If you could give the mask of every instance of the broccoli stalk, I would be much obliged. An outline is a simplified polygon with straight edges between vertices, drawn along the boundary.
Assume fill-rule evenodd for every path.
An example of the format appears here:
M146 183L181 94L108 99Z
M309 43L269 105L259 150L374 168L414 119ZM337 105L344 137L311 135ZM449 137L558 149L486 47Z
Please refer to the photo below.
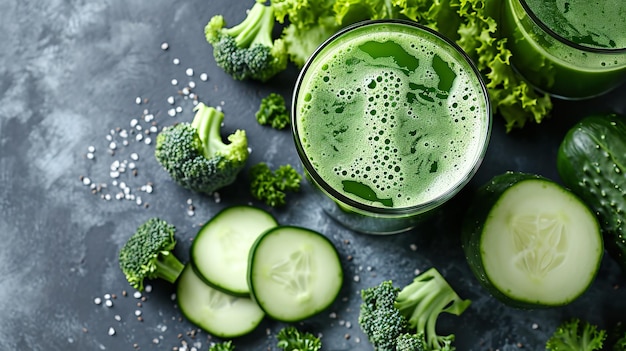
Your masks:
M174 283L183 270L184 266L172 252L176 244L175 237L175 227L163 220L158 218L151 218L137 228L136 232L132 235L121 249L119 253L119 261L120 267L130 285L142 292L144 288L144 280L160 278L171 283Z
M546 351L595 351L603 349L603 344L607 336L606 330L598 329L597 326L581 320L576 317L562 323L557 328L546 343Z
M230 28L225 28L226 23L222 15L216 15L212 17L205 27L205 35L207 42L213 46L213 54L217 65L236 80L253 79L265 82L278 73L286 69L288 58L286 45L282 39L272 39L272 32L276 21L273 7L259 0L252 7L242 22Z
M454 335L442 336L437 335L436 328L436 323L440 314L444 312L460 316L470 304L470 301L461 299L458 295L436 269L432 268L415 277L413 282L401 290L395 302L395 306L408 321L409 327L415 329L417 333L424 333L426 343L429 350L454 350L451 344L454 340Z
M210 194L234 182L238 174L244 167L249 154L246 134L244 130L238 130L228 136L229 143L224 143L220 135L220 129L225 115L216 109L200 103L195 108L196 113L191 123L179 123L163 129L156 138L155 156L157 160L176 182L185 188L202 193Z
M436 269L432 268L416 277L412 283L401 289L394 287L392 281L383 281L379 285L365 289L361 291L362 302L358 319L359 324L376 351L451 351L455 350L453 345L454 335L438 336L435 327L438 316L443 312L459 315L469 306L470 301L460 299L456 293L445 280Z
M200 103L193 111L197 111L191 124L195 129L202 144L203 156L208 159L218 155L222 157L218 166L225 167L228 162L232 162L236 164L241 164L245 162L249 154L247 147L247 138L244 131L238 130L227 138L230 143L226 144L222 140L220 132L224 116L222 112Z

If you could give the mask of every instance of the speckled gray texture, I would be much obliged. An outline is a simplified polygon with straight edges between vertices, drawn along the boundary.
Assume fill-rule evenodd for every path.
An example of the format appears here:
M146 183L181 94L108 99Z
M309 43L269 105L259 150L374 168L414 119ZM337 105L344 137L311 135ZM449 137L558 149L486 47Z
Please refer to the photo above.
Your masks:
M266 85L233 81L215 66L203 35L203 26L213 14L221 13L233 24L243 18L246 1L217 1L30 0L0 2L0 29L3 38L0 53L0 241L0 350L133 350L133 343L142 349L169 350L185 341L206 351L209 337L203 332L191 338L192 326L183 319L171 299L172 287L156 281L140 308L117 265L117 251L136 227L149 217L158 215L178 226L180 242L176 252L186 261L189 242L201 224L226 205L250 202L245 185L236 185L220 192L221 201L182 190L159 168L152 155L154 145L144 143L150 123L143 120L145 109L159 126L191 118L192 103L177 93L192 79L196 84L194 91L204 103L222 106L227 116L223 130L247 129L252 150L251 163L264 161L273 166L298 163L290 133L261 127L252 119L261 97L274 90L289 97L297 72L292 68ZM586 113L609 110L626 113L624 87L604 97L584 102L557 102L553 118L542 125L506 135L497 116L491 145L481 169L468 188L439 215L412 232L386 237L360 235L335 225L315 204L309 187L290 199L290 208L273 212L281 223L304 226L324 233L335 243L342 256L346 277L341 296L330 310L301 324L305 329L322 334L326 350L371 350L357 324L359 290L389 278L401 285L411 281L416 271L437 266L462 296L474 302L461 318L445 318L440 326L456 333L459 351L518 350L518 343L530 350L540 350L546 336L562 318L578 315L604 325L626 314L626 281L612 261L605 259L599 278L588 293L568 307L538 311L520 311L495 302L477 283L465 263L458 241L458 224L472 190L497 173L509 170L536 172L557 179L554 161L557 144L567 128ZM267 320L254 334L236 341L238 351L273 348L273 334L282 324ZM133 152L138 154L136 177L128 170L119 177L140 200L103 200L124 191L108 175L114 162L130 161ZM93 299L116 293L113 308L95 304ZM81 181L83 177L107 186L95 194ZM175 118L168 115L170 95L183 110ZM119 144L113 156L109 153L107 135ZM122 146L121 130L131 131L128 146ZM95 159L86 158L88 146L95 146ZM129 125L136 118L145 130L138 131ZM211 77L204 83L198 76L204 71ZM185 76L185 68L194 68L194 77ZM195 215L188 216L189 200L195 208ZM153 184L154 192L141 191L146 184ZM142 311L143 322L137 321L136 310ZM169 50L161 50L161 42L169 42ZM117 331L113 337L107 334L111 326ZM136 141L136 134L144 134L144 140ZM171 84L172 78L179 79L178 87ZM244 173L238 184L246 182Z

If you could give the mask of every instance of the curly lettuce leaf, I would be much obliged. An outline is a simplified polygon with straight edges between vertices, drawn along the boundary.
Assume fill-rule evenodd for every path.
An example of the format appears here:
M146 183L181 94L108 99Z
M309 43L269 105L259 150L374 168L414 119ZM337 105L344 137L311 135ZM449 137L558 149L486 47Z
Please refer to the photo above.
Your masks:
M362 20L373 19L409 19L435 30L457 43L472 59L483 76L490 95L493 113L504 117L506 132L523 127L528 123L540 123L549 116L552 109L552 102L549 95L538 92L528 85L514 70L510 63L511 53L507 48L505 38L500 38L498 32L498 21L501 2L497 0L308 0L273 0L272 4L275 8L276 18L282 23L288 19L289 24L284 28L283 37L287 45L291 61L300 68L319 45L337 31L345 26Z
M478 69L484 74L494 113L499 113L504 119L507 132L517 128L523 128L528 121L539 123L548 116L552 108L552 103L549 95L539 93L530 87L514 70L510 63L511 53L506 47L506 38L498 38L497 32L496 9L493 1L481 0L460 0L459 15L463 20L458 29L459 36L457 43L474 61Z

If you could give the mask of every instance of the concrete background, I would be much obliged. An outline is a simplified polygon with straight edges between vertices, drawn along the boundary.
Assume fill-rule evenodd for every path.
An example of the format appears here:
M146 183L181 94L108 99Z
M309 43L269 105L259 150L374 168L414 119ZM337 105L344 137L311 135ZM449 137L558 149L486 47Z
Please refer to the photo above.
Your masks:
M289 97L297 74L293 67L267 84L234 81L215 66L209 45L204 41L203 27L213 14L223 14L230 24L242 19L249 2L217 0L208 1L32 0L0 2L0 31L3 39L0 57L0 242L0 350L169 350L186 345L204 351L214 339L185 321L171 298L173 287L156 281L144 301L136 299L118 267L117 252L136 227L152 216L160 216L178 227L179 243L176 253L186 261L189 242L201 224L226 205L253 202L247 192L245 171L237 185L220 192L220 198L196 195L177 187L153 159L155 132L146 134L153 122L160 127L191 118L192 101L178 94L191 80L197 85L191 90L206 104L222 107L226 115L224 133L240 128L247 129L252 153L249 164L265 161L274 167L291 162L301 170L289 131L277 131L257 125L253 117L262 96L275 91ZM325 350L371 350L357 324L359 290L391 278L399 287L410 282L417 271L436 266L461 296L474 302L460 318L442 318L441 329L457 334L457 348L461 351L543 349L543 343L561 320L575 315L605 326L626 315L626 281L612 260L604 259L599 277L588 292L573 304L557 309L525 311L508 307L494 300L477 283L466 264L458 241L459 219L473 190L495 175L510 169L536 173L558 180L555 164L556 149L566 130L585 114L602 111L626 112L626 88L621 88L603 97L583 102L556 101L553 118L538 126L506 134L500 117L496 115L492 141L483 165L469 186L437 216L412 232L386 237L360 235L335 225L312 200L311 189L305 184L302 192L289 198L290 207L272 211L280 223L299 225L324 233L336 244L344 263L345 283L340 297L329 310L298 325L303 329L322 334ZM238 350L276 349L274 335L283 325L267 319L256 332L235 342ZM111 178L111 170L120 170L116 162L125 165L136 162L136 176L128 167L116 178ZM167 111L178 106L182 110L172 118ZM131 200L115 198L126 189ZM134 118L143 130L130 126ZM94 147L93 159L88 157L89 147ZM199 74L206 73L210 79L202 81ZM167 50L160 49L163 42L170 44ZM188 67L194 70L193 77L186 74ZM175 98L174 106L167 103L170 96Z

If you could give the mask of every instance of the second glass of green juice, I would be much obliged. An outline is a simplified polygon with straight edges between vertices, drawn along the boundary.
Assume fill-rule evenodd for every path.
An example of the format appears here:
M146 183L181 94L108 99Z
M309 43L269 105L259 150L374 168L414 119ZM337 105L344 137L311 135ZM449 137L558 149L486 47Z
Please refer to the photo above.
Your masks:
M503 0L502 13L500 26L503 36L507 38L507 47L512 52L511 63L524 79L537 89L553 96L565 99L585 99L603 94L626 82L626 1L622 0Z
M364 233L387 234L409 230L455 195L466 185L479 167L487 147L491 128L491 111L487 91L479 73L465 53L452 42L434 31L411 22L386 20L359 23L343 30L321 45L304 66L296 84L292 107L293 131L296 147L310 182L319 190L320 203L326 213L348 228Z

